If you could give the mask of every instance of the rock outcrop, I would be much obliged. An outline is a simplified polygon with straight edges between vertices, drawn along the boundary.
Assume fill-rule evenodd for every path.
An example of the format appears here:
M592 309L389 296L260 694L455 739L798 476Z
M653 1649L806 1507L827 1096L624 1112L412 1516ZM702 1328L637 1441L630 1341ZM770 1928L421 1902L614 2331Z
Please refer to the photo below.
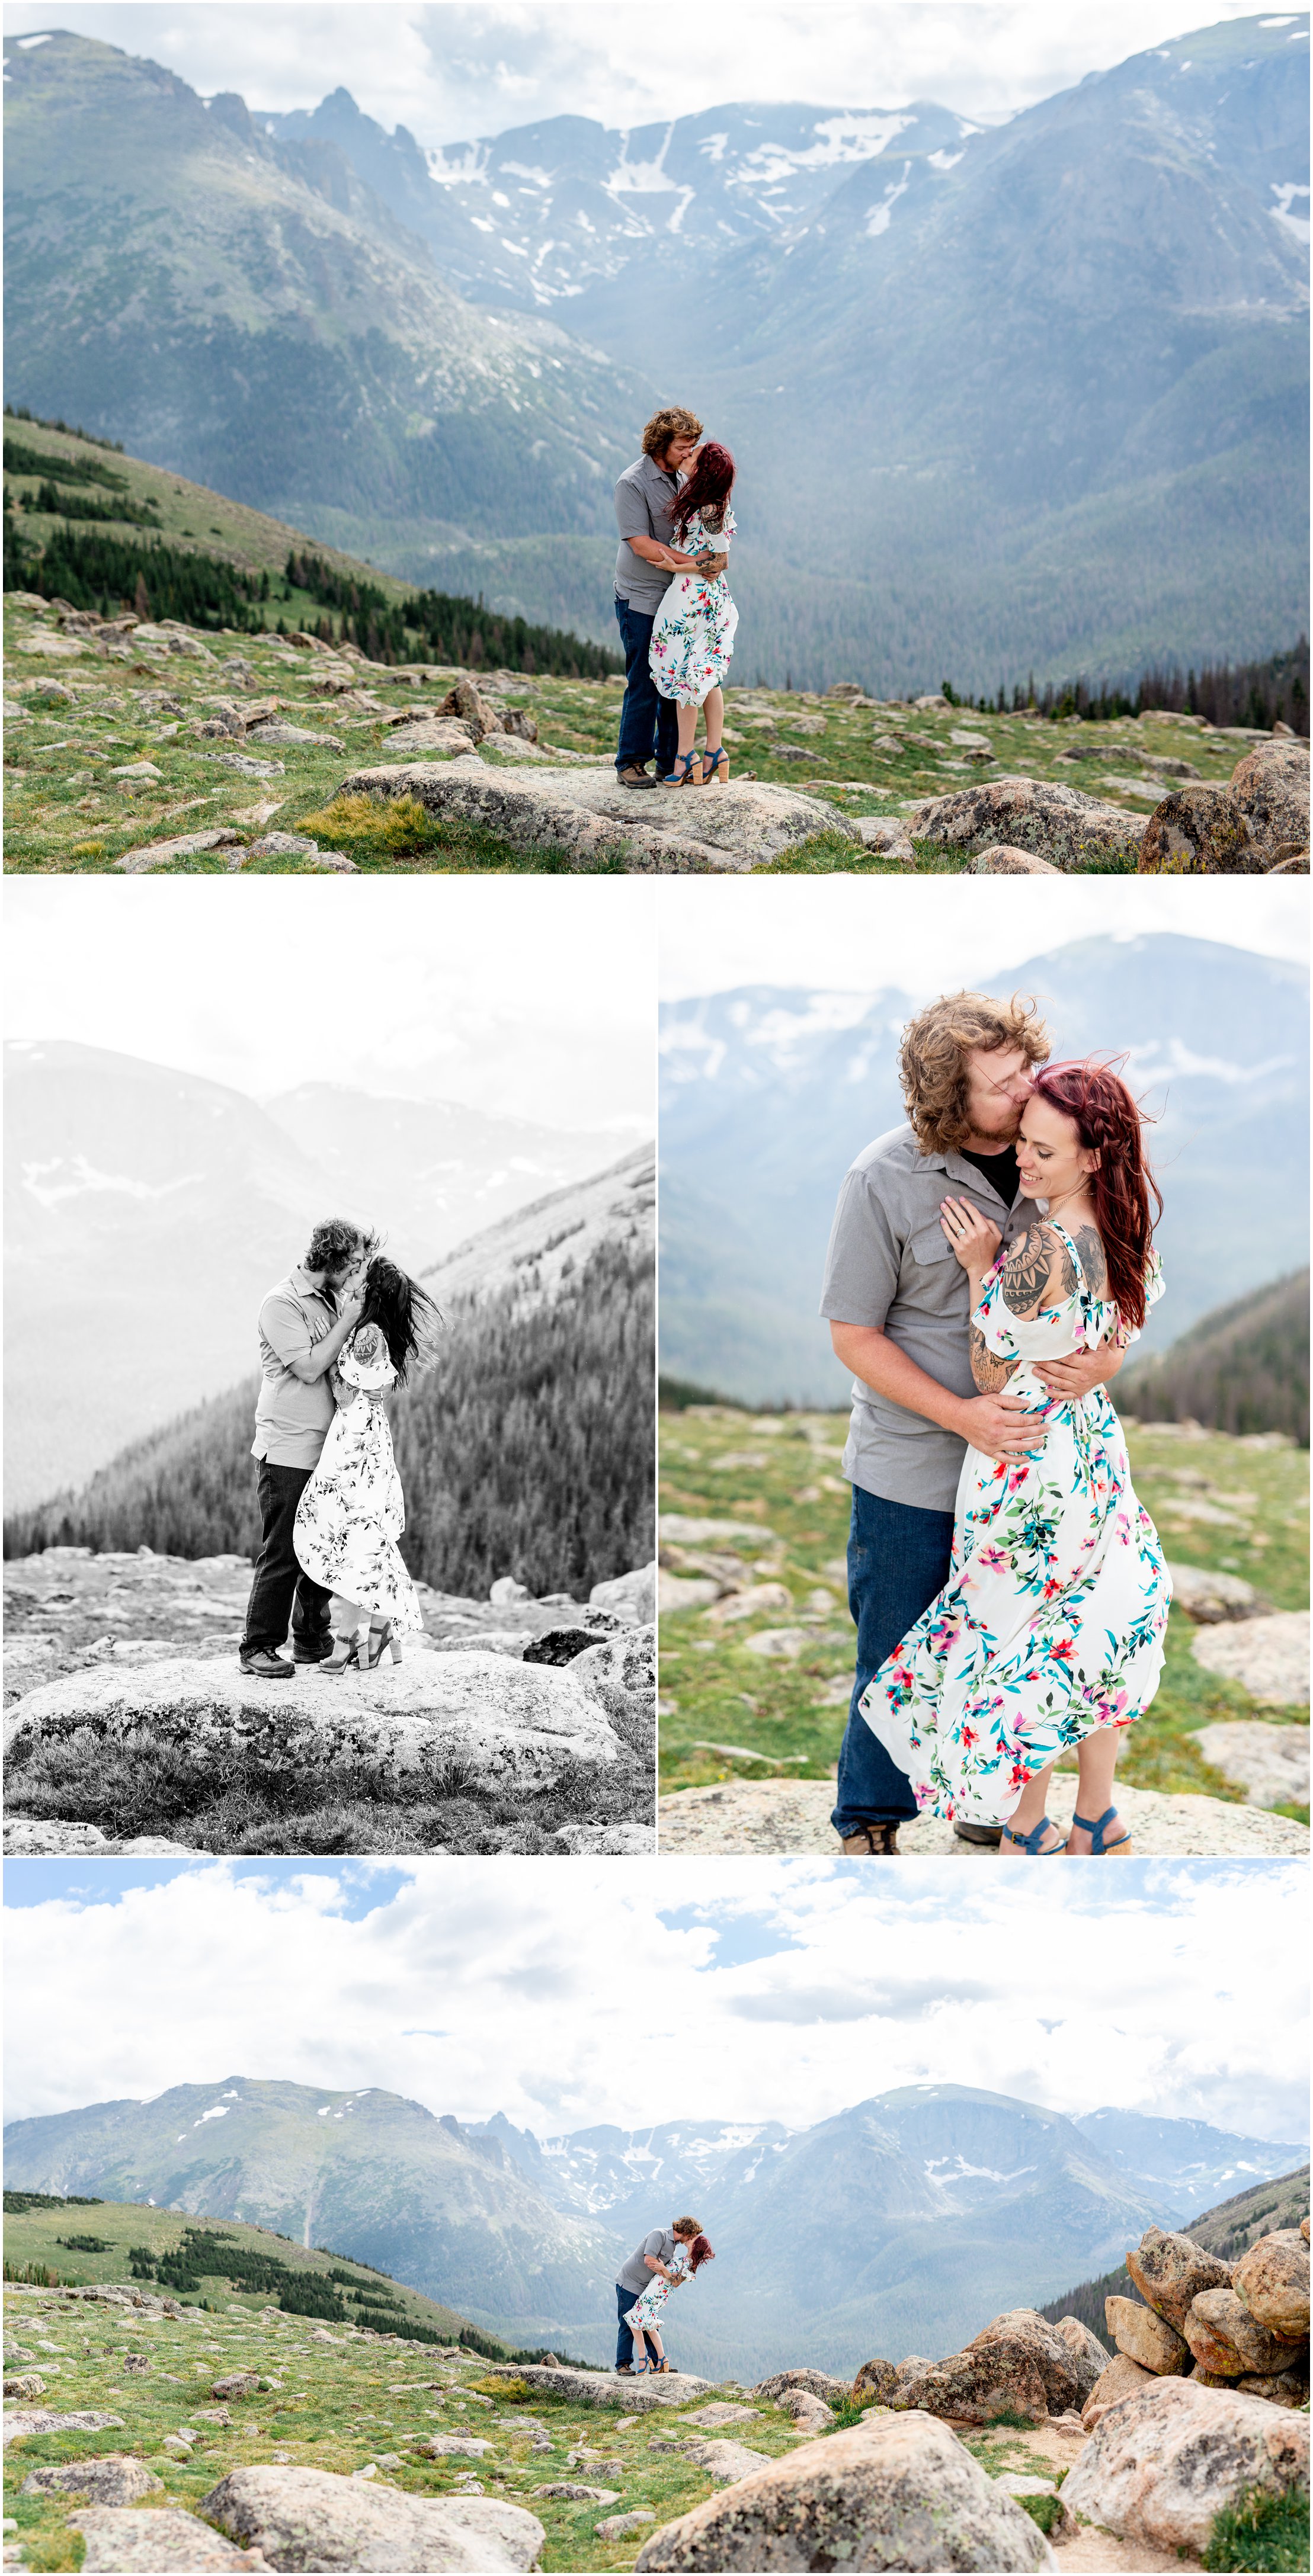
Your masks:
M1296 868L1301 855L1306 869L1310 823L1308 742L1276 737L1259 743L1238 761L1228 784L1187 784L1173 791L1151 815L1141 843L1139 873L1263 874Z
M1138 2247L1127 2252L1126 2262L1131 2278L1149 2308L1183 2334L1191 2304L1198 2293L1230 2285L1231 2266L1184 2234L1152 2227L1145 2232Z
M268 2572L274 2564L259 2550L240 2549L193 2515L175 2507L156 2510L91 2506L69 2517L67 2530L81 2534L84 2544L83 2568L93 2576L222 2576L222 2571Z
M962 2350L899 2385L893 2406L985 2425L1002 2412L1018 2414L1035 2423L1070 2410L1077 2400L1081 2379L1068 2344L1036 2310L1021 2309L998 2316Z
M1306 2221L1302 2229L1279 2230L1260 2239L1236 2262L1231 2285L1256 2320L1284 2339L1308 2338L1310 2325L1310 2255Z
M635 2561L641 2576L656 2570L750 2571L822 2568L923 2571L937 2567L964 2570L1036 2570L1056 2564L1046 2539L1020 2505L989 2477L947 2428L922 2415L871 2416L861 2426L809 2445L745 2478L652 2534Z
M19 2492L31 2495L73 2493L86 2497L91 2504L118 2507L135 2505L152 2493L163 2492L163 2482L140 2460L125 2454L109 2454L37 2467L24 2479Z
M832 1781L727 1779L714 1785L664 1795L659 1804L659 1841L664 1853L780 1854L834 1855L835 1841L830 1819L834 1798ZM1308 1827L1257 1807L1194 1793L1163 1793L1118 1787L1118 1802L1142 1856L1308 1856ZM998 1856L993 1848L961 1842L949 1822L920 1816L899 1830L899 1852L912 1857L938 1857L993 1866ZM1076 1795L1075 1776L1055 1773L1049 1796L1049 1814L1064 1829L1069 1826ZM714 1598L720 1587L709 1582L701 1599Z
M1191 2348L1181 2333L1164 2318L1141 2302L1111 2295L1105 2302L1107 2324L1118 2351L1154 2375L1187 2375L1192 2367Z
M1105 2301L1108 2326L1122 2359L1158 2377L1201 2377L1213 2388L1235 2382L1275 2403L1297 2406L1307 2401L1309 2357L1308 2323L1309 2277L1307 2240L1297 2230L1282 2230L1254 2242L1235 2269L1181 2233L1154 2229L1127 2256L1127 2268L1146 2305L1115 2295ZM1106 2375L1094 2392L1091 2404L1113 2403ZM1294 2331L1280 2334L1266 2319L1275 2313ZM1254 2310L1252 2292L1267 2316Z
M1113 2357L1089 2327L1073 2314L1059 2319L1053 2330L1066 2347L1076 2372L1077 2392L1075 2403L1078 2407L1084 2404Z
M1215 2515L1252 2486L1280 2494L1308 2484L1309 2430L1307 2419L1243 2393L1200 2387L1194 2380L1171 2378L1137 2391L1105 2413L1063 2485L1063 2502L1069 2511L1131 2543L1167 2551L1203 2553Z
M609 763L559 774L486 763L473 756L448 762L389 763L358 770L342 780L338 793L415 798L430 811L475 823L518 850L560 849L582 871L613 862L635 873L748 873L820 832L837 830L857 842L856 830L828 804L780 786L738 781L723 787L638 795L619 786Z
M908 827L914 838L965 853L1005 848L1043 858L1061 872L1105 869L1111 860L1124 865L1137 856L1144 822L1121 807L1067 786L1006 774L916 804L907 815Z
M545 2539L543 2524L529 2510L498 2498L462 2497L423 2498L319 2470L272 2466L237 2469L225 2476L204 2498L198 2510L234 2540L263 2551L268 2562L277 2567L355 2570L394 2567L428 2576L428 2571L470 2571L470 2576L488 2576L488 2571L532 2569Z
M622 2377L617 2374L572 2369L569 2365L491 2364L487 2375L488 2383L501 2378L522 2383L533 2389L566 2397L573 2403L637 2414L658 2409L677 2408L711 2394L712 2383L690 2374L672 2371L663 2376Z

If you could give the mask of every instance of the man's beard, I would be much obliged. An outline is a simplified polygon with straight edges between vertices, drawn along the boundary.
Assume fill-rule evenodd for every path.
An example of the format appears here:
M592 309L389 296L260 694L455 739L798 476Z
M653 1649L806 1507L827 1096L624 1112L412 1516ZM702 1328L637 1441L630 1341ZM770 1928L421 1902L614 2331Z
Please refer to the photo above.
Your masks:
M1010 1110L1010 1122L1004 1129L991 1126L981 1121L974 1122L974 1131L978 1137L986 1138L992 1143L996 1142L999 1150L1003 1151L1015 1144L1019 1136L1023 1112L1020 1106Z

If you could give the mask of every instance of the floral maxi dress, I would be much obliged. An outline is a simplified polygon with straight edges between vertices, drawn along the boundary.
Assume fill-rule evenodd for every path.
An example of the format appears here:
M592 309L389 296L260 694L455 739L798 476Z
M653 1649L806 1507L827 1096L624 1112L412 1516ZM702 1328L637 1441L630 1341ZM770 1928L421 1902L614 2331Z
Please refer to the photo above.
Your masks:
M1075 1270L1075 1291L1030 1321L1018 1320L1003 1302L1002 1250L971 1318L991 1354L1021 1361L1006 1388L1046 1421L1043 1445L1033 1460L1003 1463L969 1448L960 1471L950 1580L874 1677L860 1701L862 1715L911 1784L918 1808L942 1818L998 1825L1013 1815L1028 1779L1098 1728L1130 1726L1151 1702L1161 1674L1171 1588L1157 1533L1133 1491L1123 1428L1104 1387L1073 1403L1050 1397L1032 1366L1102 1345L1118 1331L1117 1306L1090 1293L1075 1242L1059 1227ZM1164 1293L1156 1254L1146 1282L1150 1306Z
M649 656L651 675L659 694L685 705L700 706L712 688L720 684L731 657L739 617L723 572L708 582L699 573L676 574L666 591L654 623ZM708 530L697 512L690 520L678 550L692 554L726 551L737 530L733 510L726 504L722 527Z
M654 2273L646 2287L638 2294L634 2305L625 2314L625 2322L633 2330L646 2331L653 2328L660 2332L663 2311L671 2285L664 2276ZM684 2259L678 2255L672 2267L681 2279L687 2267Z
M379 1327L372 1324L359 1328L339 1356L334 1377L355 1393L353 1402L340 1403L314 1475L301 1496L293 1529L297 1560L309 1576L342 1599L389 1620L398 1632L421 1630L422 1621L413 1584L397 1544L405 1526L404 1501L382 1397L397 1380Z

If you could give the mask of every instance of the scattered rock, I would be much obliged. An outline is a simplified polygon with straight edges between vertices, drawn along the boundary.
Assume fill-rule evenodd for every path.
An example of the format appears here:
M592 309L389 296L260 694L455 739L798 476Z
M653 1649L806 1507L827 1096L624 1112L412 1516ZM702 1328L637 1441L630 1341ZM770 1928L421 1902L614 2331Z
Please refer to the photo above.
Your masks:
M915 848L905 822L900 818L864 816L853 818L853 828L863 845L897 861L905 868L914 870L917 864Z
M1026 875L1059 874L1063 871L1034 852L1002 843L997 843L978 852L971 861L971 872L979 874L1011 874Z
M709 2431L719 2430L728 2424L757 2420L760 2409L724 2402L714 2402L684 2416L681 2420Z
M897 2388L897 2367L887 2360L876 2358L863 2363L856 2374L851 2390L855 2398L871 2391L879 2403L887 2405L891 2403Z
M611 767L547 775L506 766L491 768L474 757L441 764L413 762L360 770L343 779L338 793L415 797L432 812L458 815L491 831L517 849L562 848L581 871L618 857L628 873L747 873L821 831L838 829L856 840L858 831L826 804L780 786L735 781L717 790L637 799L618 785Z
M295 857L304 859L320 871L343 873L358 873L357 864L341 852L323 850L317 842L311 838L283 832L269 832L253 842L246 855L250 858L279 857Z
M1308 850L1310 831L1310 754L1308 741L1287 735L1258 744L1237 762L1230 784L1231 794L1244 815L1256 843L1266 851Z
M2 2438L5 2445L14 2440L64 2431L89 2432L123 2427L123 2419L114 2414L95 2410L60 2412L47 2409L16 2409L3 2418Z
M239 2542L261 2549L275 2567L323 2569L400 2568L427 2576L427 2572L531 2570L546 2537L542 2523L528 2510L497 2498L454 2497L422 2498L318 2470L274 2466L237 2469L222 2479L202 2501L198 2510Z
M610 2541L626 2537L655 2521L655 2514L647 2509L635 2509L624 2513L608 2517L599 2522L594 2528L595 2537Z
M1248 1620L1261 1614L1264 1607L1254 1586L1240 1577L1173 1562L1168 1567L1174 1605L1183 1610L1195 1623L1211 1625L1233 1620Z
M1004 846L1048 859L1063 873L1106 866L1109 859L1136 855L1145 825L1119 807L1064 785L1015 776L1003 776L917 803L908 814L908 827L914 838L969 852Z
M1308 2335L1310 2323L1310 2260L1306 2220L1300 2229L1283 2229L1258 2239L1237 2262L1231 2284L1255 2318L1274 2333L1293 2340Z
M1183 2335L1163 2317L1140 2302L1116 2295L1105 2298L1106 2323L1119 2352L1155 2375L1188 2375L1193 2365L1191 2351Z
M3 2378L3 2395L7 2398L29 2401L40 2397L46 2392L46 2380L39 2372L29 2371Z
M1241 1683L1255 1700L1277 1705L1309 1704L1310 1693L1309 1613L1301 1611L1273 1613L1237 1624L1202 1629L1192 1640L1194 1659L1206 1668Z
M472 2435L451 2435L435 2433L424 2438L416 2447L424 2455L434 2458L468 2456L481 2459L494 2451L495 2446L485 2438Z
M709 1577L681 1577L661 1568L658 1578L658 1610L661 1617L674 1616L708 1607L722 1596L723 1586L719 1580Z
M589 1593L589 1606L607 1611L624 1620L647 1626L655 1620L657 1565L653 1563L595 1584Z
M712 2383L692 2375L678 2372L627 2379L612 2373L577 2370L558 2364L490 2364L487 2378L520 2380L534 2390L556 2394L575 2404L614 2409L636 2415L658 2409L676 2408L710 2396Z
M606 1856L610 1857L655 1856L657 1846L655 1826L636 1822L619 1822L598 1826L572 1825L558 1829L556 1838L563 1848L576 1856Z
M871 2415L859 2426L773 2462L655 2532L637 2557L636 2570L750 2571L836 2567L923 2571L937 2566L996 2571L1048 2569L1056 2564L1048 2543L1022 2507L988 2476L946 2427L920 2415Z
M1231 2284L1232 2266L1181 2233L1152 2227L1145 2232L1138 2247L1127 2252L1126 2265L1133 2282L1150 2308L1183 2334L1192 2303L1198 2294Z
M683 2455L719 2486L727 2486L753 2474L767 2462L768 2456L734 2440L713 2439L691 2442L683 2446ZM800 2394L799 2403L814 2404L818 2403Z
M570 2482L556 2482L539 2486L534 2489L536 2495L553 2500L599 2504L609 2504L618 2500L619 2490Z
M127 2455L109 2454L34 2468L19 2490L24 2494L78 2494L93 2504L116 2507L133 2505L152 2492L162 2491L162 2482L139 2460Z
M113 862L114 871L126 873L142 873L170 865L184 857L216 851L239 850L244 856L247 845L242 835L228 827L220 827L165 839L132 849Z
M1307 2420L1252 2396L1201 2387L1195 2379L1158 2379L1105 2414L1063 2484L1066 2509L1124 2539L1157 2548L1203 2553L1215 2515L1252 2484L1280 2494L1309 2481L1309 2433Z
M1300 2368L1293 2368L1274 2375L1245 2375L1231 2383L1240 2391L1256 2396L1268 2402L1296 2409L1308 2409L1310 2386L1308 2367Z
M654 1627L627 1627L591 1646L569 1666L569 1681L615 1725L624 1725L640 1714L654 1716L656 1687Z
M833 2408L820 2398L805 2390L786 2391L778 2401L779 2409L791 2418L797 2430L809 2435L821 2433L834 2424L835 2416Z
M69 2516L67 2529L80 2533L86 2546L82 2564L86 2571L113 2571L113 2576L149 2576L194 2576L205 2576L205 2571L269 2570L271 2563L258 2549L237 2548L190 2513L178 2508L146 2510L94 2506Z
M1227 784L1187 784L1167 795L1149 818L1140 848L1139 873L1265 874L1267 863L1242 806Z
M258 2374L248 2371L239 2371L215 2380L212 2384L211 2394L217 2399L224 2402L253 2395L258 2391L260 2383Z
M247 737L250 742L307 745L315 748L339 751L344 748L340 738L327 733L296 726L284 718L262 721L251 727Z
M748 2393L766 2403L775 2403L783 2393L800 2390L826 2401L841 2401L848 2392L849 2383L812 2367L801 2367L776 2373L754 2386Z
M1290 1804L1307 1805L1310 1791L1310 1755L1308 1730L1300 1726L1280 1726L1262 1720L1213 1723L1197 1731L1194 1739L1202 1755L1232 1783L1242 1788L1249 1802L1264 1810Z
M1038 2423L1071 2407L1079 2389L1076 2366L1065 2342L1037 2311L1022 2308L996 2318L962 2350L899 2385L893 2404L937 2416L983 2424L1005 2409Z
M152 1757L183 1759L201 1784L239 1756L249 1776L268 1770L282 1778L292 1762L306 1779L364 1772L381 1782L381 1794L402 1795L447 1771L454 1756L469 1761L485 1784L550 1787L577 1761L611 1766L621 1749L597 1694L574 1677L588 1658L565 1670L536 1667L472 1650L423 1655L351 1680L350 1689L307 1670L276 1692L224 1662L184 1657L124 1672L102 1666L86 1668L26 1695L10 1716L8 1750L11 1796L20 1792L24 1763L39 1748L49 1766L63 1743L85 1745L84 1729L108 1747L149 1746Z

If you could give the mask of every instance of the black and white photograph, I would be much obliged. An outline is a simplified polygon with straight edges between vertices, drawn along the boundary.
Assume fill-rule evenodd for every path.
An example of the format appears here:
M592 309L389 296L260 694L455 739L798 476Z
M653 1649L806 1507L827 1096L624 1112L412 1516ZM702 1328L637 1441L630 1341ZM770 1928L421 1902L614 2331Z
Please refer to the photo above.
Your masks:
M422 889L398 888L382 914L362 890L324 887L308 912L267 886L243 920L214 921L205 890L28 888L7 908L6 1687L17 1700L7 1768L9 1849L641 1851L652 1835L653 1002L642 962L650 888L452 888L439 920Z

